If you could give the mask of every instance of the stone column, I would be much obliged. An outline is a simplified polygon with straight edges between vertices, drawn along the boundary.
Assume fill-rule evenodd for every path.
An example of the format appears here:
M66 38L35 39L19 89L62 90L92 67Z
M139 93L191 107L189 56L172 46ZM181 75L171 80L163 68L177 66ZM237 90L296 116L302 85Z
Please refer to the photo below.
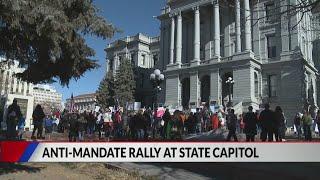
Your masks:
M199 8L198 6L194 8L194 60L195 62L199 62L200 60L200 13Z
M220 58L220 19L219 4L218 0L217 0L213 2L213 6L214 20L214 56L218 58Z
M221 90L221 81L219 69L215 69L210 72L210 101L216 101L216 103L221 104Z
M171 32L170 47L170 60L169 64L173 64L174 60L174 53L175 37L175 16L171 15L172 16L171 19Z
M181 89L180 84L179 75L168 75L167 74L166 79L165 83L166 85L165 92L166 90L165 97L165 105L167 106L171 106L174 108L179 105L181 96Z
M119 59L118 55L115 55L114 59L113 60L113 73L115 76L118 66L117 64Z
M7 76L7 72L8 71L4 70L3 75L2 84L1 95L5 94L6 92L7 87L6 80Z
M181 64L182 54L182 16L180 11L177 18L177 35L176 42L177 40L176 45L176 64Z
M236 38L236 42L235 47L236 45L236 51L234 52L239 53L241 52L241 35L240 18L240 0L235 0L235 17L236 15L235 22L235 28Z
M244 0L244 7L245 13L244 11L245 25L245 51L252 51L251 38L251 20L250 5L249 0Z
M254 68L251 66L249 65L245 67L234 68L233 71L233 77L234 81L233 90L233 104L241 102L248 104L252 104L253 100L255 99L254 90Z
M194 108L199 107L200 93L200 83L198 73L196 70L195 72L191 72L190 75L190 108Z

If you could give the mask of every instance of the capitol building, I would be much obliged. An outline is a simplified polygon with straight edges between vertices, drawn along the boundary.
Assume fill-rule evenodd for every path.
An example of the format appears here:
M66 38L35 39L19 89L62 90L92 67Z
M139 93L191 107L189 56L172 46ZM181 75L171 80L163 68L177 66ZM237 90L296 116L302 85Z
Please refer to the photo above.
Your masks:
M247 111L247 106L253 106L256 110L262 108L265 103L269 103L273 109L277 106L281 106L288 121L291 122L295 114L302 111L308 105L314 113L318 108L319 97L317 92L320 87L318 70L320 66L320 35L319 31L313 31L314 27L320 29L320 23L319 8L312 11L293 13L286 8L299 2L295 0L201 0L168 0L166 6L162 9L161 14L157 17L160 22L160 41L152 44L152 38L139 35L122 39L107 46L108 69L116 69L121 61L121 56L129 58L137 66L152 69L159 68L165 75L165 81L162 85L162 90L158 98L161 103L170 108L193 109L205 104L216 105L232 106L238 114ZM137 78L139 82L144 78ZM141 36L147 40L141 40Z
M197 108L205 102L211 104L227 105L230 96L233 107L240 111L251 105L256 109L260 108L265 103L270 103L272 108L278 105L282 107L287 117L291 121L296 112L301 112L306 103L316 110L318 106L317 102L318 98L317 94L318 74L317 65L320 57L316 55L317 50L313 49L319 37L316 33L312 31L313 24L319 24L319 16L314 12L308 12L303 15L299 13L289 15L287 11L287 2L296 3L298 1L268 0L257 1L241 0L226 1L218 0L170 0L158 18L161 22L160 58L165 66L164 70L166 75L165 90L165 105L173 107ZM232 77L233 83L227 83Z

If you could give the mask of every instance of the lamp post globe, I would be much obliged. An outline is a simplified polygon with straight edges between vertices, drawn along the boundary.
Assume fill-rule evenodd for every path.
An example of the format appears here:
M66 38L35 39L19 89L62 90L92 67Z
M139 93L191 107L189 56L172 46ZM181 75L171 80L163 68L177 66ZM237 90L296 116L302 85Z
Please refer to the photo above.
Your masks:
M153 72L151 75L150 73L150 79L151 81L155 80L156 76Z
M156 76L160 76L161 72L159 69L156 69L155 68L154 73Z

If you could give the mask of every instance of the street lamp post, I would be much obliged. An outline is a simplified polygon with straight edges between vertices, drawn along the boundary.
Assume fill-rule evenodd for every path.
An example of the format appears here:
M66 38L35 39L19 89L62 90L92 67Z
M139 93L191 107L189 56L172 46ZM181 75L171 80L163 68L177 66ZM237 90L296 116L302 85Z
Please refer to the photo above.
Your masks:
M228 107L230 107L232 105L231 98L232 85L234 84L234 81L232 77L228 77L228 78L226 82L227 86L228 84L229 90L229 98Z
M151 74L150 75L150 80L152 84L154 91L154 97L155 95L154 102L154 112L155 114L153 115L156 115L158 106L157 97L159 91L160 93L161 89L160 85L164 80L164 76L159 69L155 69L153 73Z

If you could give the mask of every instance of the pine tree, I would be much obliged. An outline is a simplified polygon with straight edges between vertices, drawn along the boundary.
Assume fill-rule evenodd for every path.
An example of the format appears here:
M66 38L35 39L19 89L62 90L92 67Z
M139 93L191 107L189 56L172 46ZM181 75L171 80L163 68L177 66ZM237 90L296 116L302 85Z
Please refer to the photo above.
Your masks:
M95 52L85 41L85 36L93 36L104 39L113 37L114 33L118 31L114 26L109 23L104 17L100 15L92 0L0 0L0 55L4 55L9 61L18 60L20 65L26 68L24 72L17 74L23 80L35 83L35 84L55 81L59 81L63 85L68 85L70 79L78 79L87 71L99 67L97 60L93 59Z
M115 104L115 96L114 87L115 85L113 71L108 71L107 75L104 78L100 83L99 87L96 93L97 93L97 100L99 105L103 108L104 108L116 105Z
M115 90L115 96L120 106L126 108L126 106L128 102L133 102L134 100L135 86L136 85L134 75L133 68L131 63L129 59L125 58L120 62L120 66L116 73Z

